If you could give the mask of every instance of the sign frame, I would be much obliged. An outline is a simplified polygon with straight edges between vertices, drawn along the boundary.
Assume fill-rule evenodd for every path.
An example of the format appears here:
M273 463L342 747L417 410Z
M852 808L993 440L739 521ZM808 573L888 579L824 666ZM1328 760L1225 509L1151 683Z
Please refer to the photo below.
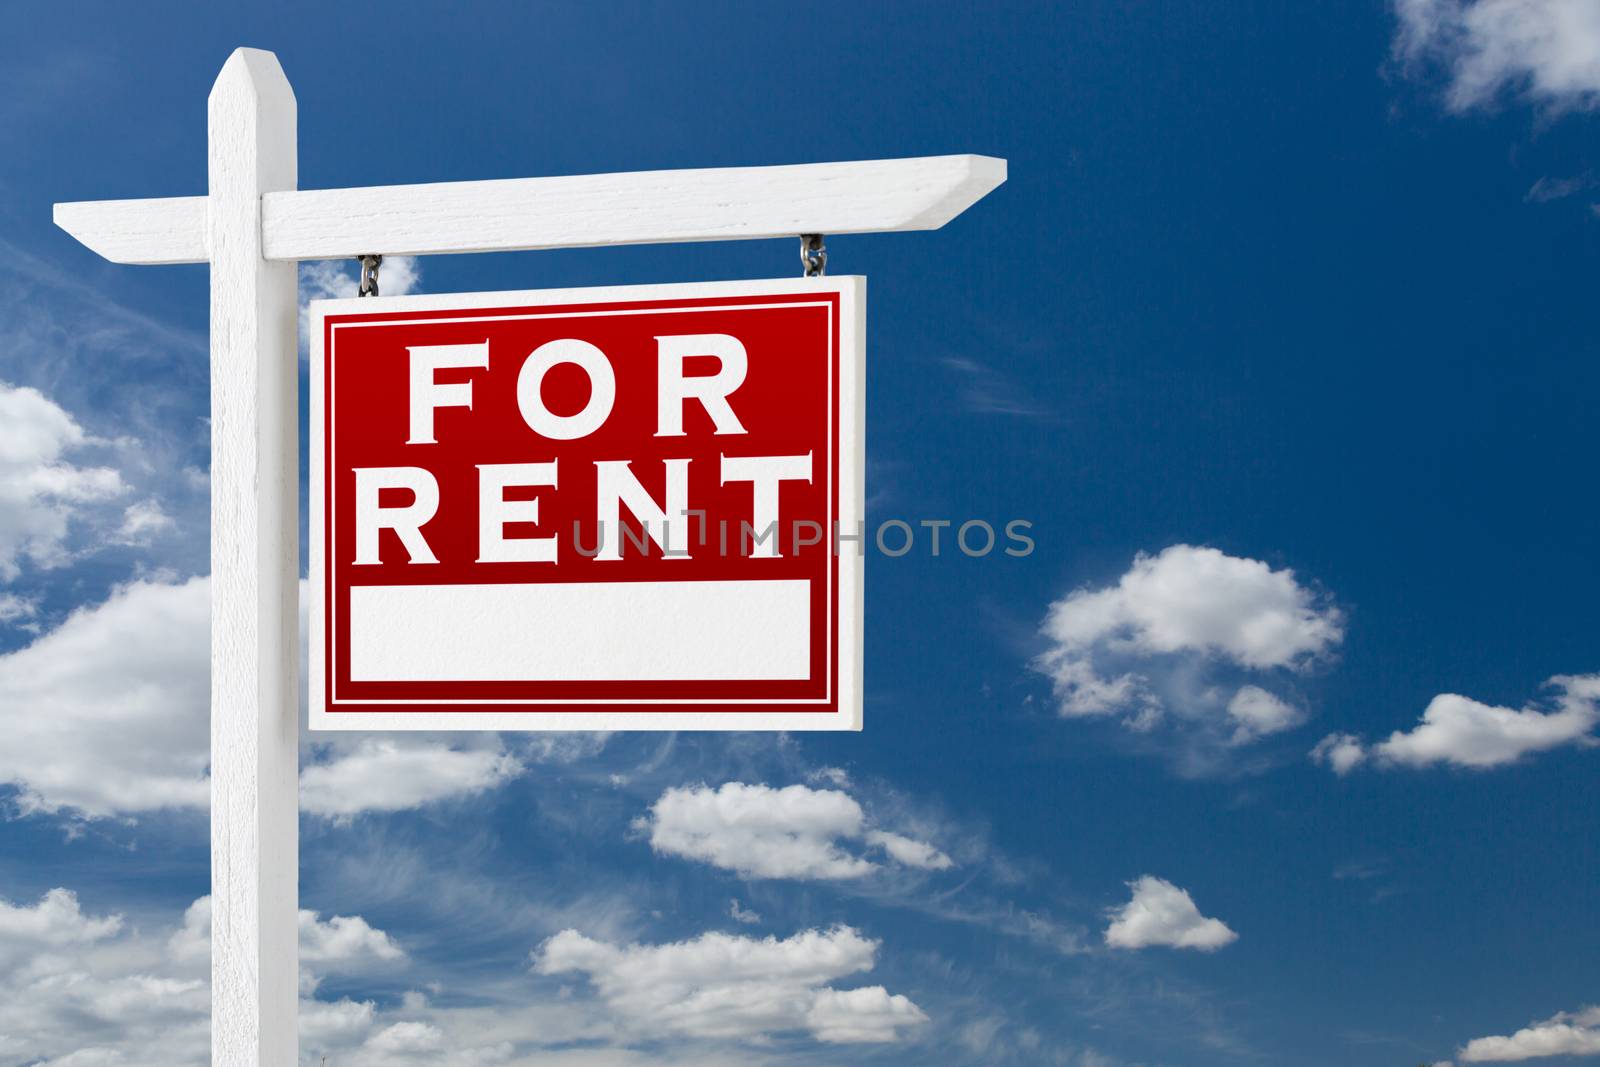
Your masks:
M748 280L320 300L310 303L309 459L308 724L312 731L445 731L704 730L788 731L861 730L863 717L864 561L860 539L865 517L865 277L833 277ZM834 575L839 587L828 631L837 649L821 711L815 699L777 701L758 698L703 699L494 701L433 699L414 701L337 701L343 710L329 711L327 644L330 578L326 556L328 412L326 408L328 319L339 316L470 311L635 303L813 295L835 297L837 347L837 426L830 431L838 446L837 527L824 532L824 545L833 541ZM488 710L491 704L505 704L505 710Z

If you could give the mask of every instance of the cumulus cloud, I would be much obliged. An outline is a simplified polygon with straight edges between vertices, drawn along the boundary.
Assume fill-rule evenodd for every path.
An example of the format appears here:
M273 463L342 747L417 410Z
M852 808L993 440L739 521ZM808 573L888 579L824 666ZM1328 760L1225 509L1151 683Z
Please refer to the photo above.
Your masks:
M80 466L68 458L93 443L83 429L65 410L36 389L0 382L0 580L14 580L20 573L24 559L40 567L60 566L69 558L68 539L71 525L92 505L119 497L128 489L118 471L104 466Z
M1188 892L1163 879L1146 875L1130 884L1132 896L1128 903L1109 912L1112 920L1104 935L1105 943L1113 948L1132 949L1159 946L1214 951L1235 941L1238 935L1219 919L1203 917Z
M137 1067L176 1062L200 1063L207 1055L209 998L208 984L199 970L168 957L160 945L141 938L117 915L96 916L85 913L74 893L58 887L33 904L0 903L0 1036L0 1046L9 1062L117 1063Z
M170 922L146 913L137 922L80 900L60 887L29 903L0 902L0 1060L51 1067L197 1067L210 1062L210 902L203 897ZM343 974L346 983L393 982L417 968L388 934L356 916L325 918L308 911L301 914L303 972L299 1010L300 1063L314 1067L324 1058L343 1067L394 1067L395 1063L432 1067L544 1067L590 1065L733 1067L754 1062L750 1046L684 1037L669 1048L630 1049L619 1044L619 1027L601 998L529 997L528 975L467 978L458 974L448 1003L437 1004L417 988L383 1000L315 997L322 975ZM785 1019L810 1017L800 1029L824 1040L865 1040L902 1029L893 1020L911 1013L900 999L845 990L851 997L840 1004L819 993L832 987L825 981L801 990L804 1001L786 1012Z
M0 959L12 964L22 954L36 948L59 948L96 942L115 934L123 927L121 916L88 917L84 914L75 893L63 888L49 890L36 905L17 905L0 899Z
M547 940L534 954L534 969L542 975L585 974L619 1025L642 1038L670 1036L751 1040L799 1030L828 1043L881 1043L897 1041L928 1018L910 999L874 986L839 991L831 983L874 968L879 943L844 925L826 931L808 930L784 939L758 939L708 932L688 941L659 945L617 945L589 938L570 928Z
M6 694L7 743L0 747L0 783L14 787L19 808L30 813L66 812L87 819L140 814L165 809L203 810L209 805L209 582L201 576L181 582L138 581L116 589L104 603L79 608L59 626L20 649L0 656L0 691ZM324 735L308 739L302 781L302 810L331 818L348 818L365 811L396 812L495 788L533 762L568 762L599 750L605 735L540 735L510 751L497 734L463 734L440 738L430 736Z
M1226 707L1227 716L1236 724L1233 743L1244 743L1266 735L1290 729L1300 724L1304 717L1298 709L1272 693L1253 685L1245 685L1235 692Z
M861 848L880 850L897 864L927 870L941 870L953 866L949 857L930 844L901 835L872 828L860 804L843 791L795 785L777 789L765 785L728 782L715 790L705 785L667 789L636 825L647 831L654 852L703 861L749 878L782 878L806 880L856 879L871 873L880 866L861 853Z
M180 583L136 582L116 590L105 603L78 609L57 628L23 648L0 657L0 692L7 694L7 740L0 748L0 780L17 788L23 810L51 812L67 808L91 818L169 808L204 808L208 803L208 585L203 578Z
M1546 107L1591 109L1600 104L1600 6L1589 0L1395 0L1399 26L1395 52L1415 70L1430 66L1441 69L1447 79L1446 102L1452 110L1463 111L1490 104L1504 95L1519 95Z
M1343 638L1343 613L1296 580L1293 570L1275 570L1261 561L1231 556L1213 548L1177 544L1153 556L1140 553L1114 586L1077 590L1053 603L1041 628L1049 646L1034 665L1051 679L1063 717L1116 716L1133 731L1148 732L1170 714L1204 724L1237 745L1299 725L1304 716L1281 696L1255 684L1236 684L1238 675L1271 671L1300 672L1328 656Z
M1358 736L1345 733L1334 733L1323 738L1312 750L1310 754L1313 762L1326 763L1338 776L1343 776L1360 764L1367 758L1366 746Z
M405 960L405 954L387 933L371 926L364 918L357 916L333 916L324 921L315 910L301 909L298 916L300 962L326 973L351 973L376 963L390 963ZM168 941L168 949L174 958L190 962L208 959L211 934L211 897L198 898L185 912L182 924Z
M1554 1056L1587 1056L1600 1055L1600 1005L1569 1013L1563 1012L1519 1030L1509 1036L1488 1036L1472 1040L1458 1053L1458 1059L1465 1063L1486 1062L1509 1062Z
M1485 704L1457 694L1439 694L1430 701L1417 725L1408 731L1396 731L1386 740L1370 746L1351 734L1335 734L1323 739L1311 753L1313 760L1326 763L1340 775L1369 760L1381 766L1425 767L1441 763L1472 769L1485 769L1511 764L1531 754L1571 744L1595 745L1594 728L1600 721L1600 674L1553 677L1545 684L1556 692L1552 707L1545 710L1532 706L1516 709Z
M74 892L56 887L32 905L0 901L0 1048L8 1062L155 1067L209 1062L209 898L201 898L188 908L177 928L164 936L148 936L116 914L92 915L84 910ZM300 913L302 961L324 973L361 974L400 963L405 957L386 934L354 916L321 921L314 912ZM359 1045L376 1027L375 1006L369 1002L302 1000L301 1037L310 1047Z

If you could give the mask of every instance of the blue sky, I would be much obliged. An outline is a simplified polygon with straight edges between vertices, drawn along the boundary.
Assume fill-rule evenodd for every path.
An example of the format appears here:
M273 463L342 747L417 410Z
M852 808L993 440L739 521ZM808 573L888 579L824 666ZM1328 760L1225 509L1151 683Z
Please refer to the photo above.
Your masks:
M308 740L302 777L302 1058L344 1064L1020 1063L1122 1065L1469 1063L1600 1055L1597 536L1593 266L1600 237L1600 11L1588 0L1401 0L1397 4L745 5L272 5L31 5L11 12L0 61L0 789L0 1063L85 1066L204 1061L206 1054L206 275L203 267L125 268L103 263L49 223L52 201L201 193L205 185L205 93L233 46L276 50L298 96L303 188L980 151L1010 160L1009 182L940 233L830 238L831 271L869 277L869 490L872 518L1031 519L1032 556L867 558L866 730L845 735L347 736ZM386 291L441 292L788 276L798 267L793 241L436 258L386 264ZM352 292L350 264L305 266L304 296Z

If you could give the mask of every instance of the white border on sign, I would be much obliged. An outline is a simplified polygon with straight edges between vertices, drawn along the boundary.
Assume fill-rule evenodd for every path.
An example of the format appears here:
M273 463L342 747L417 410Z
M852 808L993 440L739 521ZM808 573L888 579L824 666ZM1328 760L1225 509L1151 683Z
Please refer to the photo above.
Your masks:
M683 704L683 711L451 710L445 701L424 701L438 710L330 713L325 710L325 653L324 464L325 413L323 400L325 319L329 316L590 303L830 293L839 295L839 451L838 522L841 530L852 535L864 521L865 397L865 277L838 277L498 292L312 301L310 305L309 668L309 728L319 731L458 730L542 731L595 730L860 730L862 725L863 688L862 671L864 602L863 557L854 546L839 551L837 613L829 624L838 646L837 713L809 710L818 700L723 700L733 704L796 704L796 711L716 711L714 700L647 700L652 704ZM527 705L537 701L459 701L479 707L495 703ZM550 702L570 706L583 702L563 700ZM611 706L627 701L590 701Z

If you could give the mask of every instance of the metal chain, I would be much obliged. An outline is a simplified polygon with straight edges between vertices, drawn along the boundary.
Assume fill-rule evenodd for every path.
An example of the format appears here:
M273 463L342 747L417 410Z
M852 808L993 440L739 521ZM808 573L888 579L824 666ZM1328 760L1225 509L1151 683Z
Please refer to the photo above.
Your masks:
M364 255L359 257L360 271L360 278L357 297L379 296L379 271L382 261L382 255Z
M822 234L806 234L801 236L801 246L800 255L803 266L803 277L822 277L826 274L827 253Z

